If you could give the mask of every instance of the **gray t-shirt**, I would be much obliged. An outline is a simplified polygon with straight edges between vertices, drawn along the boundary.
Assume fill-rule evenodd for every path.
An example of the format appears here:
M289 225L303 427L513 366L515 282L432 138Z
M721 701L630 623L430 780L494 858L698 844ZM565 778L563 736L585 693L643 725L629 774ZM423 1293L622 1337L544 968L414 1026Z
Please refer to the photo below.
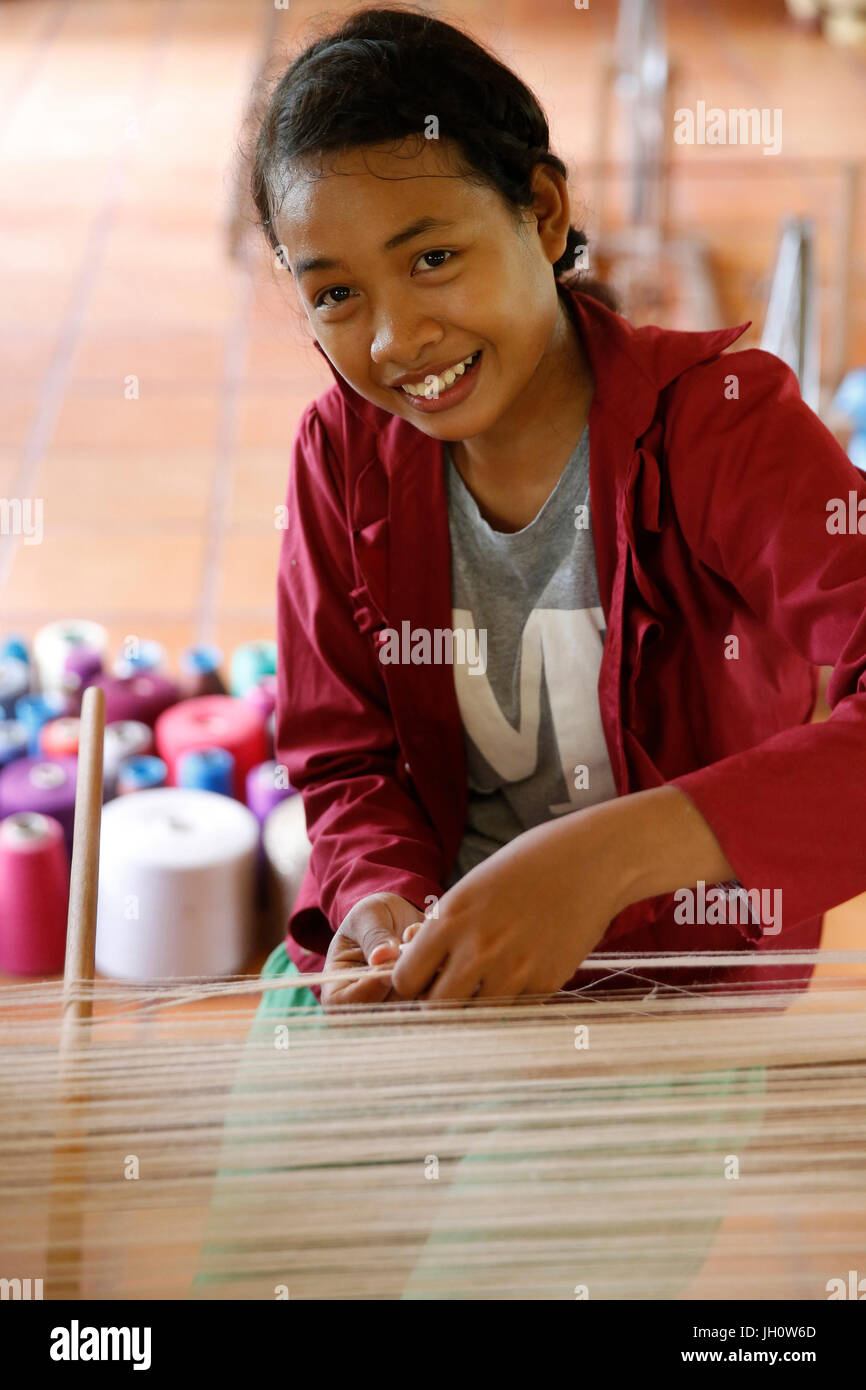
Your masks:
M465 660L454 660L455 686L463 724L470 801L465 832L448 886L523 831L558 816L617 796L600 717L597 688L604 637L604 618L599 599L589 508L589 429L587 425L556 485L533 520L516 533L497 532L484 520L445 443L451 549L453 628L466 632Z

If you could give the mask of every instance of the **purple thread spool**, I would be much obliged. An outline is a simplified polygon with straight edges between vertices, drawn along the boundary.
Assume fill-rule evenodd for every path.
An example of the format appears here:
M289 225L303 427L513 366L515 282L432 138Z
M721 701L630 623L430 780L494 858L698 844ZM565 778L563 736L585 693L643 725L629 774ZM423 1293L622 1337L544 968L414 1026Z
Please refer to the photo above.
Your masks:
M62 688L70 703L70 713L79 714L83 690L94 681L103 671L102 655L92 647L80 646L71 649L65 656L62 680Z
M161 713L180 699L180 693L176 683L154 672L144 672L124 677L103 673L92 682L104 690L106 698L106 722L131 721L142 722L152 728L156 720Z
M274 807L289 796L297 794L296 789L289 783L286 769L272 759L258 764L249 771L246 781L246 796L247 804L261 825Z
M208 644L190 646L182 652L180 659L180 684L182 696L188 698L218 694L223 695L228 693L219 669L223 661L223 653L218 647Z
M54 818L61 824L65 835L67 851L71 858L77 766L77 757L65 756L51 759L30 757L15 760L0 771L0 816L4 817L22 812L31 812Z
M0 660L0 710L3 718L11 718L18 700L28 693L30 686L30 674L28 665L16 657L10 656Z
M272 759L258 764L249 771L246 780L246 801L259 823L260 833L257 854L257 896L260 904L265 901L267 884L267 863L261 835L261 829L267 816L280 802L297 793L288 781L287 770Z
M33 975L60 973L64 965L69 887L69 859L62 827L55 818L32 812L23 812L6 817L0 824L0 968L16 974Z
M28 737L26 727L17 720L0 720L0 768L17 759L27 755L28 747Z

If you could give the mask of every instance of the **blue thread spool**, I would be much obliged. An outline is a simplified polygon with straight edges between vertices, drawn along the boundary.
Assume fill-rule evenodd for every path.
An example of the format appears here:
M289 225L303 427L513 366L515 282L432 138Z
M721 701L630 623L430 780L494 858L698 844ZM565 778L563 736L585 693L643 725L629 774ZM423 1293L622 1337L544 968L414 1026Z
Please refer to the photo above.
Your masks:
M182 653L180 659L180 687L185 698L194 698L207 695L228 693L219 670L224 660L221 649L211 644L200 644L186 648Z
M228 796L233 796L235 761L233 755L225 749L214 747L206 747L184 752L178 760L176 776L177 786L219 793Z
M17 720L1 720L0 725L0 768L17 759L27 755L28 747L28 736L26 727Z
M120 764L117 772L116 789L118 795L166 786L168 771L165 761L154 755L141 755L127 759Z
M122 678L146 672L157 671L164 666L165 658L165 650L161 644L152 640L145 640L139 644L139 649L137 655L121 656L114 664L114 674Z
M232 695L237 698L243 697L248 691L259 684L265 676L276 674L277 651L276 642L263 640L245 643L236 648L232 654L230 674L230 690Z
M66 713L66 702L61 695L47 693L24 695L15 702L14 711L16 720L25 726L27 733L29 754L35 758L41 753L40 734L43 726L52 720L59 718Z
M848 454L853 464L862 471L866 471L866 367L858 367L848 372L839 387L832 403L833 408L847 415L854 423L855 429L848 443Z
M13 655L0 660L0 709L4 718L11 718L17 703L30 689L30 673L28 664Z
M16 634L11 634L0 640L0 662L10 659L21 661L29 666L29 654L24 638Z

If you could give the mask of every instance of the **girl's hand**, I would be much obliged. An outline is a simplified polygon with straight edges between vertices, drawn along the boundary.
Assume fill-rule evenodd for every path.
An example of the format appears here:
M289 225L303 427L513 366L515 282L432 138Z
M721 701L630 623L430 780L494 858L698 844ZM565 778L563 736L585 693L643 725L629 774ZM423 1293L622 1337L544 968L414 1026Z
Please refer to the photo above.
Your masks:
M372 967L387 965L399 959L401 938L408 925L419 921L423 914L412 904L395 894L380 891L361 900L347 914L333 938L327 954L325 969L330 972L356 971L358 967L368 965ZM379 969L361 977L322 986L321 998L324 1009L345 1004L375 1004L391 997L391 975L389 970Z
M402 997L460 1001L472 998L512 998L524 994L553 994L566 983L603 936L609 924L622 907L616 850L604 821L593 818L593 807L526 831L463 877L439 901L437 914L406 933L407 946L391 973L394 992Z

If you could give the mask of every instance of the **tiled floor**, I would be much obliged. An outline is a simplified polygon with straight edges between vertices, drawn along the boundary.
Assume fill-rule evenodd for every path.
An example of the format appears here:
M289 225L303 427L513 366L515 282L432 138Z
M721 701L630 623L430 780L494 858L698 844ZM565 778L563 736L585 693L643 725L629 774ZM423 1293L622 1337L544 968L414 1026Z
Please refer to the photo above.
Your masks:
M286 12L263 0L21 0L0 5L0 496L44 499L44 541L37 547L0 534L0 627L27 634L54 617L89 616L105 622L116 646L130 634L162 640L172 660L192 640L217 640L227 652L241 640L274 635L275 507L283 501L293 432L304 405L332 382L303 317L256 235L237 260L227 250L236 142L249 90L269 32L291 53L319 11L298 0ZM673 147L671 204L676 232L704 236L717 269L724 322L756 321L740 347L758 341L780 217L793 211L812 214L819 230L825 357L831 384L838 363L840 190L846 164L860 169L859 232L850 267L848 366L866 359L866 55L833 46L790 22L782 0L670 0L668 28L678 104L781 108L784 148L779 156L707 146ZM602 196L593 168L602 64L614 38L617 6L605 0L581 12L557 0L474 0L455 15L513 64L540 95L551 117L555 147L569 163L576 221L608 231L617 224L623 181L614 176ZM614 122L605 157L616 160L624 153L622 122ZM129 378L136 378L138 398L127 400Z

